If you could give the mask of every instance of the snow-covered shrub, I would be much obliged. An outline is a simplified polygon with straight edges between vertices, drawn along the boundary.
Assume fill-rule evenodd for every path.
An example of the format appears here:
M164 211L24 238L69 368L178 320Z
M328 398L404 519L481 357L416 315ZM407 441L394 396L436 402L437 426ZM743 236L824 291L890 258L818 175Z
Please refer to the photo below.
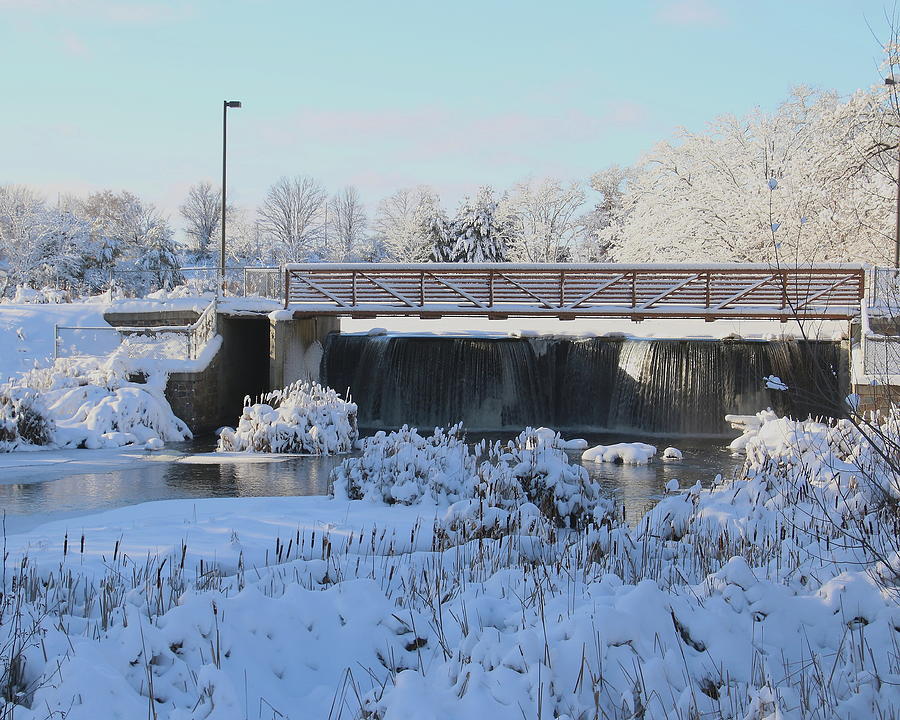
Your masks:
M390 433L380 432L362 442L363 456L346 460L332 473L333 491L336 497L402 504L430 503L448 507L444 529L454 533L466 527L470 536L494 536L496 530L532 526L537 513L559 527L582 527L603 517L609 508L607 502L601 498L599 485L590 481L583 467L571 464L565 452L554 445L554 434L527 429L507 445L479 443L471 447L466 443L461 423L447 429L437 428L427 438L407 426Z
M53 423L41 409L37 407L33 397L28 392L10 392L8 387L5 392L0 387L0 452L10 452L24 445L40 446L50 444L53 436Z
M218 450L236 452L293 453L323 455L345 453L351 451L358 437L356 405L341 398L334 390L309 381L298 381L281 390L272 391L262 396L259 402L251 405L249 399L245 397L245 406L236 429L224 428L219 437Z
M602 499L599 485L591 481L586 470L580 465L571 464L565 452L547 441L547 436L527 427L513 442L508 443L506 450L499 459L510 467L511 474L521 485L528 501L536 505L546 517L558 525L570 527L583 527L595 519L602 518L611 507L609 501Z
M52 444L65 447L100 448L145 442L154 436L167 441L183 440L192 436L185 423L175 416L164 394L167 375L149 366L142 383L129 380L132 368L117 353L107 358L60 358L50 367L31 370L0 386L0 397L8 397L13 401L21 438L30 444Z
M58 304L72 301L69 295L66 291L49 287L45 287L41 289L34 289L27 285L17 285L13 294L9 301L12 304Z
M476 474L476 458L466 445L461 422L447 429L436 428L431 436L422 437L416 429L405 426L391 433L380 431L373 436L362 440L362 457L347 459L332 472L333 490L336 496L388 503L415 504L421 502L450 504L466 497L466 485L472 483Z

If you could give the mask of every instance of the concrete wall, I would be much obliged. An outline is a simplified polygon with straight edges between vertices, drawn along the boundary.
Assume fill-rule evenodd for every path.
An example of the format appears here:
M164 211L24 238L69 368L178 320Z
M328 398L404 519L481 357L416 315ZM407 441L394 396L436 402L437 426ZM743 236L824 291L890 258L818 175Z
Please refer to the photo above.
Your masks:
M892 404L900 405L900 387L889 385L854 385L853 392L859 396L858 413L865 415L871 412L878 411L885 413L889 411Z
M180 372L170 373L165 394L176 415L186 422L193 432L198 433L213 430L221 425L220 381L223 353L221 348L206 368L200 372Z
M117 327L151 327L185 325L192 325L199 317L200 313L192 310L171 310L168 311L126 312L108 311L104 313L104 320L111 325Z
M270 325L270 342L269 389L281 388L295 381L307 378L320 381L320 367L323 341L330 332L340 332L340 318L326 316L304 318L295 318L287 320L271 320Z

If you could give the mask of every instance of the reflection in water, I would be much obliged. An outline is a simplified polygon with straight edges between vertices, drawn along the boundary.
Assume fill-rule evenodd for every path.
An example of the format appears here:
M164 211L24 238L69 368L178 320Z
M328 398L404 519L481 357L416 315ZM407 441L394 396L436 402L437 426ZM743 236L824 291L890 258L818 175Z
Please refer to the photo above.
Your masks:
M72 474L39 482L0 484L0 508L6 512L7 532L19 532L51 520L87 514L148 501L185 498L323 495L328 492L330 471L347 456L331 457L293 457L280 462L224 464L200 464L156 461L122 467L103 473ZM670 442L663 438L648 439L661 450L668 444L674 444L684 451L684 462L669 463L656 459L648 466L632 466L585 463L589 473L615 501L620 510L624 506L627 519L632 523L662 496L665 484L675 476L684 488L699 480L707 486L718 472L730 476L739 465L721 441L679 439ZM171 444L169 448L191 453L210 451L212 444L207 437L186 443ZM639 438L604 434L584 436L591 445L635 440ZM510 433L486 435L488 440L508 440ZM580 453L571 453L572 461L580 461Z

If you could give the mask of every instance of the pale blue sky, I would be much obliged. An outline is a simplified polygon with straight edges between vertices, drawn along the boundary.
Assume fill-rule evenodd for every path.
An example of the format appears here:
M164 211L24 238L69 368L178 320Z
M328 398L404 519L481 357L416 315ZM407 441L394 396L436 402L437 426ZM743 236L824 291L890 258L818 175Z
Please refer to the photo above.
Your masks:
M0 0L0 64L4 78L0 122L0 183L32 184L52 199L58 191L80 193L105 187L135 191L173 216L190 183L220 178L222 99L240 99L245 107L229 112L229 198L249 208L258 204L269 184L282 175L310 174L333 190L349 182L359 187L372 212L379 198L400 187L426 183L438 190L451 211L461 196L486 183L502 189L531 175L583 180L612 163L629 164L680 125L695 129L722 112L744 113L756 106L771 110L799 83L846 93L879 82L879 46L866 22L882 40L886 33L884 3L866 0L768 0L724 2L705 0L482 2L203 0L180 2L93 0Z

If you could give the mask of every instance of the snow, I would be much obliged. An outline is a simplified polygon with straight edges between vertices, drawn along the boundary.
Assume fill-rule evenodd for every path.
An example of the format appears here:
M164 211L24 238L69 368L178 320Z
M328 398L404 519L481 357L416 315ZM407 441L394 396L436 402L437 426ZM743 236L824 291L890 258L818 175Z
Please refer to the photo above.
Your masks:
M785 391L789 389L787 385L778 377L774 375L770 375L763 378L765 382L766 388L781 391Z
M677 461L683 459L683 455L681 451L677 448L673 447L668 447L663 450L662 456L662 460L672 460Z
M250 398L245 398L245 405L236 429L225 427L219 431L218 450L225 452L261 452L319 454L349 453L358 437L356 418L357 406L339 397L335 391L311 381L298 381L281 390L273 391L262 396L257 403L250 405Z
M392 433L381 431L362 441L362 456L343 461L333 474L333 490L335 497L390 504L449 506L446 522L454 533L463 528L471 534L493 534L499 526L535 526L541 514L548 520L566 527L582 526L610 512L609 502L602 499L599 486L589 479L584 468L572 464L560 446L559 435L545 428L537 430L526 428L516 439L505 444L481 442L469 448L461 423L447 428L435 428L432 435L426 437L406 426Z
M20 372L32 369L37 364L48 364L54 357L54 325L75 326L109 326L103 319L105 304L83 302L56 304L28 304L0 303L0 346L3 350L0 354L0 383Z
M583 452L582 457L583 461L618 463L635 465L648 464L656 454L657 448L651 445L639 442L619 443L607 446L603 445L597 445Z
M437 322L429 318L383 316L376 319L341 318L341 333L365 334L377 324L384 334L397 335L434 335L500 337L508 336L523 337L540 335L586 337L617 336L625 338L690 339L720 339L731 337L755 340L809 337L830 340L836 335L846 335L846 323L837 321L805 321L802 327L792 320L787 323L774 321L731 319L706 322L701 319L649 319L638 322L620 318L580 318L573 320L537 317L496 320L474 317L454 317L445 315ZM293 310L276 311L287 320L292 316Z
M154 716L158 718L345 717L646 718L888 718L900 708L900 672L894 639L900 618L895 589L900 567L887 505L861 480L874 458L863 439L837 423L791 425L793 444L776 445L773 438L748 443L747 461L738 478L681 492L670 482L668 495L633 528L604 513L574 532L547 525L533 503L517 503L511 523L503 522L491 476L461 500L401 502L323 497L217 499L155 502L50 524L7 538L7 581L28 614L0 618L6 638L23 616L37 631L21 635L28 705L16 707L16 718L33 720L64 712L69 720ZM405 458L385 473L385 487L424 452L440 455L448 470L470 467L453 428L428 437L395 436L389 445ZM566 456L531 430L506 450ZM778 418L759 422L760 429L789 428ZM372 446L387 449L385 435Z
M181 440L191 437L190 430L173 412L164 394L167 375L147 360L141 362L146 372L141 383L131 379L132 366L130 361L114 353L106 361L95 358L60 358L49 367L33 369L0 386L0 451L12 451L39 446L58 447L108 448L141 443Z

